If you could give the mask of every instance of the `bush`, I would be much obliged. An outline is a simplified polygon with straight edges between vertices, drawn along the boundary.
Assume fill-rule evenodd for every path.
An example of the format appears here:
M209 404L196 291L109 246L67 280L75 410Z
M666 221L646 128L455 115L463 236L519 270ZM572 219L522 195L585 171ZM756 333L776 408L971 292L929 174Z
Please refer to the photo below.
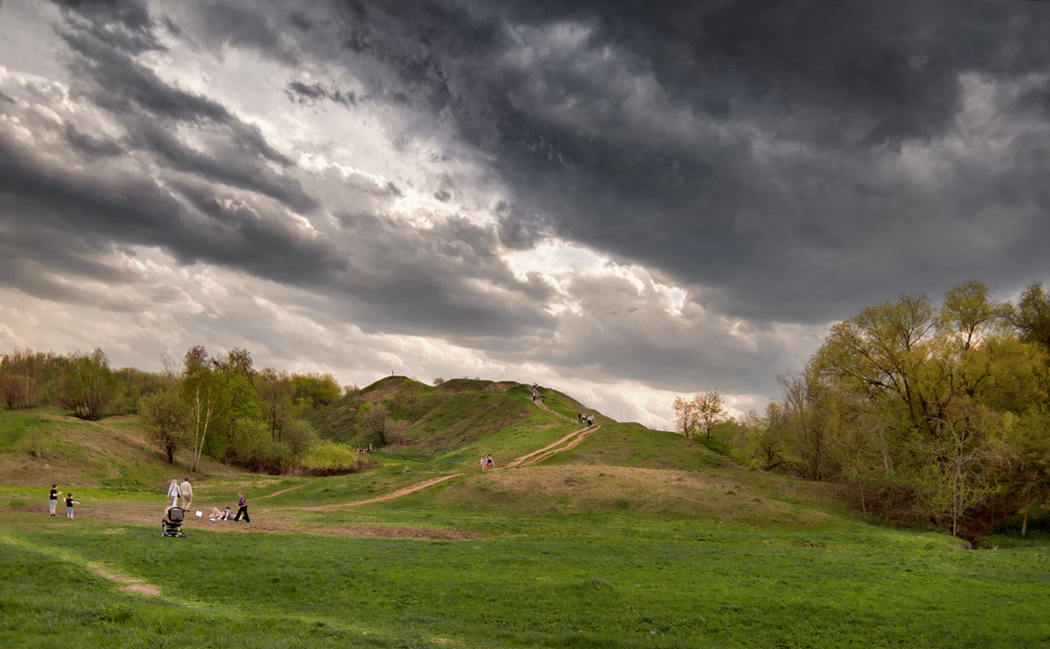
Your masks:
M329 442L323 442L312 446L301 464L309 473L316 476L339 475L357 471L360 465L358 451L345 445Z

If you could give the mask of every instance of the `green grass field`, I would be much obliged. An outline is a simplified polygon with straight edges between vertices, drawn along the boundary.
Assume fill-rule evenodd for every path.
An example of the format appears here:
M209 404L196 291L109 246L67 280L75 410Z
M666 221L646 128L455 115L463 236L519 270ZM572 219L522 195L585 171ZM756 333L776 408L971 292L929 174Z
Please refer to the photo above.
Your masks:
M159 522L165 480L174 471L139 445L134 420L103 421L87 431L55 411L0 412L0 466L20 468L0 479L0 647L953 647L1050 647L1050 538L986 538L995 549L974 551L939 530L903 530L870 523L849 511L834 485L810 483L744 469L679 436L608 421L577 446L530 467L482 473L475 467L479 452L491 452L502 466L579 428L526 402L528 416L476 439L464 438L429 457L410 446L374 454L381 467L353 475L322 478L257 476L214 465L197 478L195 507L227 503L242 489L248 495L253 523L186 522L186 539L161 538ZM44 501L50 473L38 462L61 468L64 483L78 494L77 520L49 519ZM460 473L458 477L396 499L350 506L434 478ZM31 453L30 435L52 455L44 459ZM447 442L455 436L435 427L431 434Z

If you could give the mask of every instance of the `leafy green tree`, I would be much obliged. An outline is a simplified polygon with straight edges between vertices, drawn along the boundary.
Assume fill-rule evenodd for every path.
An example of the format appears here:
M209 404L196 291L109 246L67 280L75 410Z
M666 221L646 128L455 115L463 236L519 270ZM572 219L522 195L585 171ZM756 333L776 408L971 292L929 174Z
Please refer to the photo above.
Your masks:
M108 359L101 349L96 349L90 354L76 354L70 357L65 364L62 375L61 401L70 410L75 417L92 421L100 420L115 397L115 382L113 374L109 367Z
M181 380L183 397L190 404L191 420L189 438L192 449L191 471L197 471L207 437L208 430L217 407L217 395L214 389L211 365L211 360L203 346L193 346L185 355L183 363L184 367Z
M169 463L173 463L175 452L185 444L187 439L191 420L190 410L176 390L166 389L154 393L143 398L140 405L140 418L149 439L159 446L167 456Z
M1018 331L1022 341L1037 343L1050 353L1050 293L1044 292L1041 283L1035 282L1028 287L1021 295L1016 311L1012 316L1011 321Z
M1033 409L1019 417L1007 416L1004 427L1006 444L1009 450L1008 467L1004 480L1007 487L1016 499L1016 507L1023 517L1021 531L1022 536L1026 535L1030 513L1036 504L1046 502L1050 496L1050 414Z
M255 381L256 389L260 399L263 411L269 421L271 437L275 441L280 441L283 428L292 418L292 385L291 376L286 372L267 368L256 374Z

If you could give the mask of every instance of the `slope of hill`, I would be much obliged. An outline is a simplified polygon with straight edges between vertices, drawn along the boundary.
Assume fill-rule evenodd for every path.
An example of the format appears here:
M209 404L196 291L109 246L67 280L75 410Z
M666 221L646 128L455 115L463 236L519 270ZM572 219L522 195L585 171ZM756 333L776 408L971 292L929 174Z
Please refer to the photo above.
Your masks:
M155 490L175 477L185 475L189 466L189 452L178 453L174 466L155 448L148 443L135 416L112 417L96 422L89 422L77 419L56 408L40 407L24 410L0 411L0 484L44 487L56 483L61 486L106 487L130 490ZM203 475L234 475L241 472L205 458L198 472Z

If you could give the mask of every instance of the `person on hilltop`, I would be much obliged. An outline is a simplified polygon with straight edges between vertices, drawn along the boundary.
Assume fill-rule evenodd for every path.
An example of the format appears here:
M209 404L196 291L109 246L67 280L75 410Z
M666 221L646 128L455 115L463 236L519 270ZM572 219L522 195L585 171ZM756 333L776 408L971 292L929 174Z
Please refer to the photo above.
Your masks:
M193 496L192 487L189 481L188 475L179 486L179 490L182 498L182 508L188 510L192 504Z
M250 523L250 518L248 514L247 503L243 492L238 492L238 511L234 519L235 522L239 522L242 515L243 515L246 522Z
M167 493L168 497L172 498L172 502L171 506L176 508L180 494L180 489L178 484L177 479L172 479Z
M50 517L55 518L57 505L60 493L57 489L57 484L53 484L51 489L49 493L49 511Z

